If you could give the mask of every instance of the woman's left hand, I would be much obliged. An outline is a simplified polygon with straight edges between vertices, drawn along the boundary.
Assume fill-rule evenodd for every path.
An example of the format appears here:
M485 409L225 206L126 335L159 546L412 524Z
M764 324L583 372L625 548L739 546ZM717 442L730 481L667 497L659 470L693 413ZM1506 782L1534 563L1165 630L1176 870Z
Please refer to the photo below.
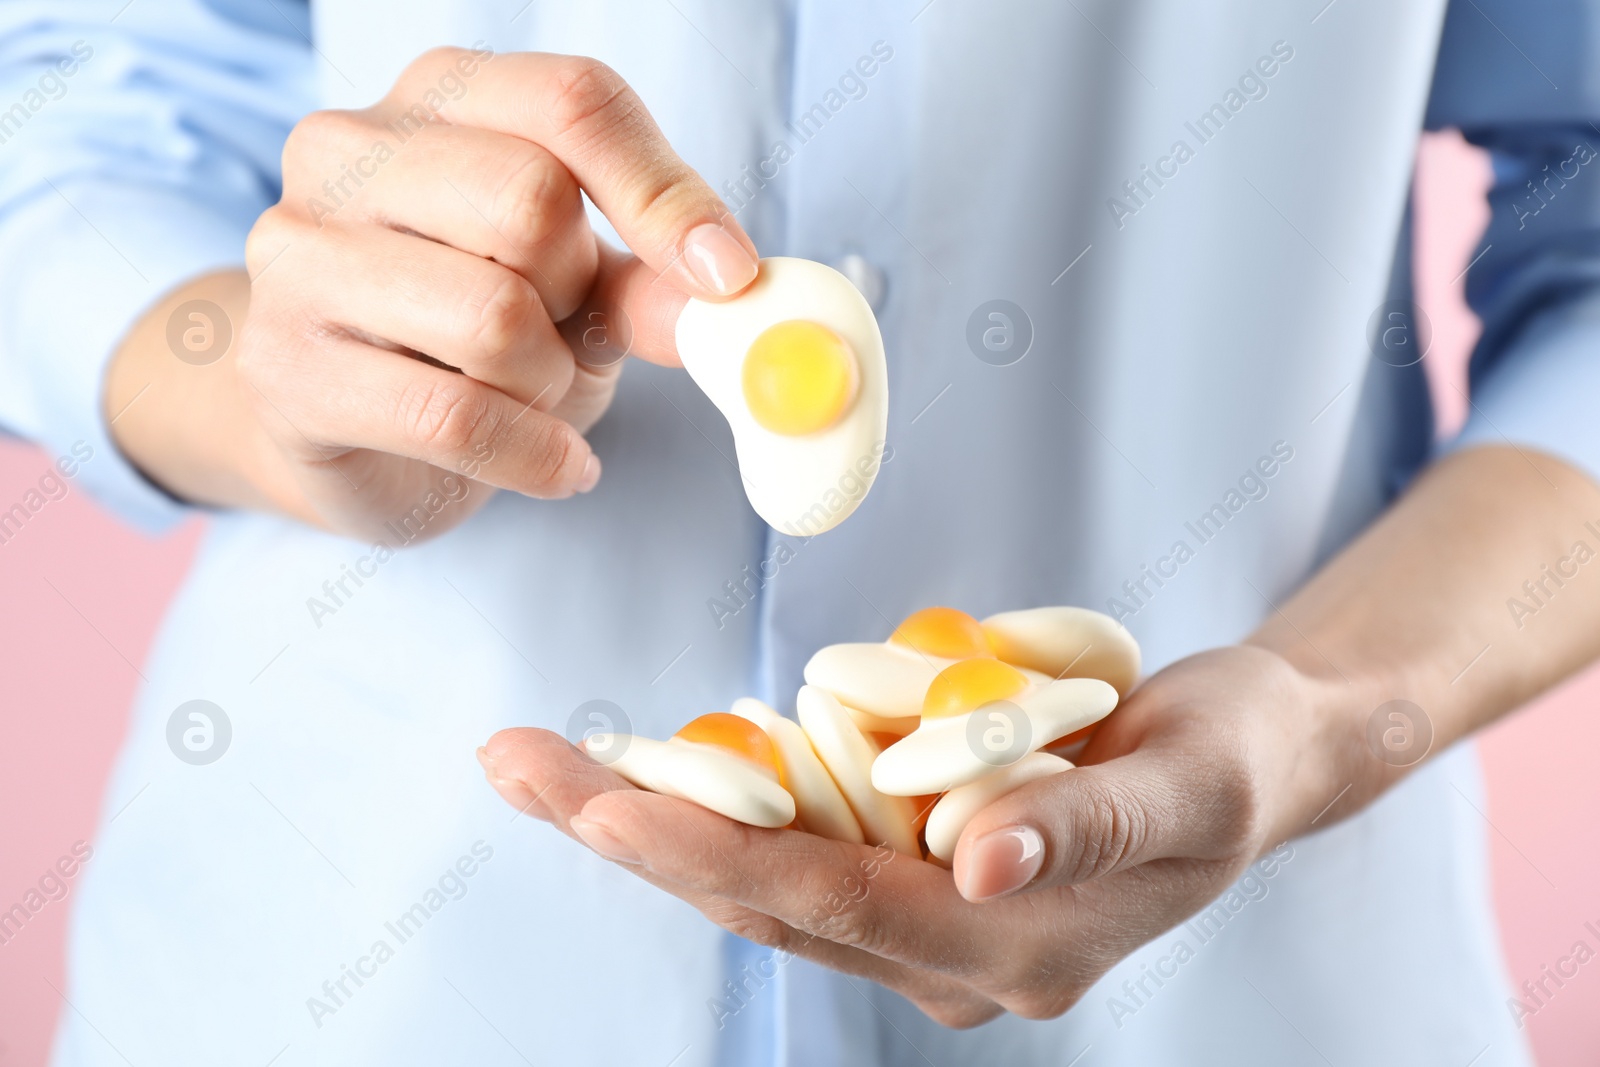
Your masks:
M491 781L506 799L701 910L709 919L746 939L887 985L945 1026L975 1026L1006 1010L1028 1018L1051 1018L1067 1010L1120 959L1216 898L1271 846L1356 809L1378 792L1396 772L1366 749L1364 729L1370 708L1345 685L1309 676L1262 647L1238 646L1199 653L1146 680L1096 732L1077 769L1034 782L982 810L961 836L952 871L881 848L841 843L799 832L748 827L684 801L638 790L552 732L533 729L502 730L479 753Z

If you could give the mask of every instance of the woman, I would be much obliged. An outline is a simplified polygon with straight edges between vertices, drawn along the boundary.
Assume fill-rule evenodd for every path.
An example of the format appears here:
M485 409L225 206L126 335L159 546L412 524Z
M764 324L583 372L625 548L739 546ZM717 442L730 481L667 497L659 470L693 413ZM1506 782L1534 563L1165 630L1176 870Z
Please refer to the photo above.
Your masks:
M159 527L190 505L219 508L153 657L78 904L56 1062L763 1063L1527 1062L1502 979L1485 887L1481 789L1467 735L1594 657L1600 594L1579 581L1508 610L1600 517L1600 442L1581 404L1599 372L1584 352L1592 197L1576 158L1591 114L1577 9L1533 23L1508 4L1285 10L1271 3L1098 5L611 3L327 3L81 0L4 14L19 146L5 158L0 258L7 276L0 420L20 434L96 447L83 482L129 518ZM532 724L574 738L600 713L653 737L745 694L791 706L802 663L823 643L883 638L896 618L934 602L982 613L1051 602L1102 607L1126 623L1155 673L1096 737L1084 770L996 803L966 833L954 874L790 835L763 837L618 785L549 733L501 734L484 757L509 809L483 787L468 754L498 729ZM877 489L837 531L802 542L775 535L747 509L722 421L677 367L670 326L686 298L725 299L754 277L756 250L838 263L874 302L890 352L893 411ZM1486 324L1469 427L1435 463L1404 249L1411 151L1426 116L1502 151L1494 228L1469 280Z

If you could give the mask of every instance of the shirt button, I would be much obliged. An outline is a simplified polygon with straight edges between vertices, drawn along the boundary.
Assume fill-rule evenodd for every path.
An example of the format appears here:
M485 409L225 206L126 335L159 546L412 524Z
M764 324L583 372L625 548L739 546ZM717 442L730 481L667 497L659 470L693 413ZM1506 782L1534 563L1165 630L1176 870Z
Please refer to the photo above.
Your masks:
M875 313L880 309L886 293L886 277L882 270L857 253L848 253L833 263L834 268L844 275L866 300Z

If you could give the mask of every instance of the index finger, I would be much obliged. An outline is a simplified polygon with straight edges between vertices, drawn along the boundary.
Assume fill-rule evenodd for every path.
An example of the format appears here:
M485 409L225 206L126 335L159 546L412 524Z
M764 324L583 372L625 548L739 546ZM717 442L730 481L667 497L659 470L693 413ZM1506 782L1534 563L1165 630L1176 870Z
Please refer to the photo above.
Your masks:
M703 892L661 876L645 866L629 863L628 869L641 878L689 903L723 928L759 944L880 983L914 1000L921 1009L948 1026L970 1026L991 1019L1000 1009L991 1000L955 980L893 962L863 950L822 938L728 899ZM592 832L580 815L588 800L602 793L635 791L615 774L552 732L525 728L500 731L478 754L496 790L515 808L547 820L592 847L583 832ZM850 889L875 869L868 865L857 879L845 878L819 907L843 908L855 897ZM692 813L703 812L691 804L659 797ZM718 861L731 866L732 857L721 855Z
M585 842L598 827L610 848L622 845L634 873L701 908L747 910L799 933L784 948L900 989L910 980L903 968L955 982L1013 1010L1028 1010L1017 992L1037 979L1038 959L1016 951L1017 935L1037 925L1037 903L1024 898L977 905L962 899L946 870L888 849L834 841L790 829L765 829L744 825L685 801L631 788L605 788L605 781L616 777L545 730L518 729L495 735L486 750L496 763L491 775L519 780L527 791L506 796L514 805L537 793L557 820L583 824ZM1094 950L1092 909L1062 906L1049 929L1074 950L1046 954L1052 975L1075 974L1074 989L1087 985L1117 957ZM841 956L825 944L850 950ZM867 955L894 966L871 964ZM745 919L746 935L756 926Z
M449 122L491 130L535 142L554 154L575 178L631 249L657 273L670 275L693 295L719 300L736 294L757 277L756 247L712 189L672 148L634 90L613 70L595 59L544 53L498 54L443 48L423 55L398 81L387 103L398 115L391 130L440 117Z
M899 964L943 974L983 990L995 966L995 947L1006 945L1016 910L972 904L961 898L946 870L885 848L834 841L793 830L749 827L687 802L642 791L597 794L585 803L581 817L634 849L651 875L704 894L725 899L776 919L809 936L851 947Z

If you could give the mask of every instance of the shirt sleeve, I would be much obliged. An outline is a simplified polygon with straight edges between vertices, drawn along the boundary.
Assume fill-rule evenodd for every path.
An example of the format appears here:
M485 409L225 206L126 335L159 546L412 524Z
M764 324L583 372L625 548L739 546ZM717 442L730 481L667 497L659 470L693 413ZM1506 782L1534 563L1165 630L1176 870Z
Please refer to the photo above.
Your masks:
M161 528L181 516L183 507L145 480L114 448L101 404L105 363L134 321L169 290L209 271L242 266L245 238L256 217L280 196L280 150L290 128L310 108L312 73L306 0L11 0L0 7L0 429L37 441L55 454L82 457L75 480L121 516L149 529Z
M1555 5L1528 4L1521 0L1453 0L1446 19L1427 122L1430 128L1457 127L1469 141L1489 149L1492 159L1491 220L1467 275L1467 300L1484 324L1470 364L1471 406L1465 427L1446 450L1497 442L1531 447L1562 458L1600 480L1600 421L1594 409L1600 394L1600 101L1600 4L1585 0Z

